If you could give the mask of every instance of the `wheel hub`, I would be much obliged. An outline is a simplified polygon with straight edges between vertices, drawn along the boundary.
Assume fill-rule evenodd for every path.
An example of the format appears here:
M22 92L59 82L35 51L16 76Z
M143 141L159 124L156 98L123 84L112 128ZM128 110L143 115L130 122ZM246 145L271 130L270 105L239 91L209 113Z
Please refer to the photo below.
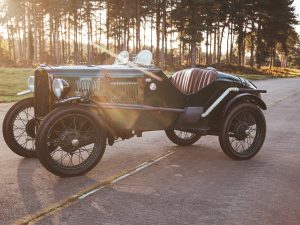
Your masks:
M36 137L36 123L35 119L32 119L28 121L26 125L25 130L29 137L34 138Z
M65 130L59 137L59 144L64 151L68 152L72 152L76 151L80 143L80 134L78 131L72 130Z
M241 125L240 123L236 129L235 135L237 139L238 140L240 141L246 139L249 134L249 126L245 123L241 123Z
M71 143L73 147L77 147L79 144L79 140L77 139L73 139L71 142Z

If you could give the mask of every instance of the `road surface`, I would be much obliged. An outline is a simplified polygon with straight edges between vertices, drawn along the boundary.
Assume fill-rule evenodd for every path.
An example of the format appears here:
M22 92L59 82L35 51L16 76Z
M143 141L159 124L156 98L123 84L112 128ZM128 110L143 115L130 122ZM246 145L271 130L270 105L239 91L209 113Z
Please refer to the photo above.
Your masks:
M4 142L0 131L0 143L2 156L0 160L0 224L20 224L24 223L41 224L102 224L109 225L138 224L164 224L168 225L199 224L281 224L300 224L300 218L300 103L300 79L273 79L255 82L260 88L269 90L263 97L269 107L265 114L267 122L267 136L264 146L256 157L248 161L233 161L224 155L219 145L217 137L203 137L191 147L179 147L171 143L161 131L145 133L142 138L136 138L117 143L113 147L108 147L101 162L90 172L84 176L73 178L59 178L46 171L36 159L24 159L11 152ZM6 111L12 104L0 104L0 120L1 124Z

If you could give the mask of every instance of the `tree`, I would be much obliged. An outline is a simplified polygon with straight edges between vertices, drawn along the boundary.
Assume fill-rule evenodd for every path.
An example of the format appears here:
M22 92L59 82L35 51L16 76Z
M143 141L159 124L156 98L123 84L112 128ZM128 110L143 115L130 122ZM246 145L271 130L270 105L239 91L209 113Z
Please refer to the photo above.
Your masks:
M0 23L6 30L7 36L2 39L2 52L6 52L9 59L20 65L31 65L45 62L54 64L67 63L84 63L91 64L108 62L108 57L95 49L93 43L102 41L110 51L116 52L127 50L135 54L143 48L148 48L153 51L157 65L163 67L168 64L181 66L183 59L187 66L194 66L198 63L212 64L226 62L245 66L247 53L250 55L249 66L256 66L268 65L272 67L278 57L284 62L290 62L289 55L293 54L294 48L292 44L295 39L293 25L297 23L294 10L292 6L293 0L183 0L101 0L97 1L79 0L7 0L1 3ZM226 60L222 61L222 45L226 42ZM147 44L148 34L151 40Z
M195 68L196 62L196 51L197 51L196 47L202 40L202 32L205 28L204 25L204 21L202 11L202 3L196 0L181 0L175 7L172 13L172 18L175 25L180 33L180 40L191 45L191 66Z

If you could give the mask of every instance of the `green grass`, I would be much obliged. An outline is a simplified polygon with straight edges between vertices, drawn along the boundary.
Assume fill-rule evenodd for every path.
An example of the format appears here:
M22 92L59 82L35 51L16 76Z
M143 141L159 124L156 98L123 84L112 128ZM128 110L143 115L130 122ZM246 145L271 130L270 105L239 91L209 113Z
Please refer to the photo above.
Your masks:
M239 76L249 80L262 80L274 78L273 76L258 74L238 74Z
M16 101L29 97L29 95L21 96L17 96L17 93L24 90L27 90L27 80L28 76L33 74L34 70L35 69L22 68L18 68L0 67L0 102L9 102Z
M290 68L282 68L276 67L271 69L267 68L262 68L261 70L265 73L272 76L279 77L300 77L300 69Z
M300 71L299 69L287 68L276 68L276 67L271 69L267 68L263 68L259 70L255 70L257 71L257 75L256 73L252 74L253 73L247 74L249 73L243 73L243 71L241 71L241 74L234 72L232 73L235 74L240 75L240 76L250 80L259 80L275 78L283 78L300 77Z
M27 90L27 80L28 76L33 74L34 70L35 69L21 68L0 67L0 102L11 102L20 100L29 97L29 95L21 96L17 96L17 93L24 90ZM265 68L260 69L260 70L247 67L240 67L232 65L214 65L215 68L221 71L238 75L247 79L253 80L257 80L268 79L278 77L300 77L300 69L284 68L275 68L271 69ZM164 71L169 76L175 73L171 71Z

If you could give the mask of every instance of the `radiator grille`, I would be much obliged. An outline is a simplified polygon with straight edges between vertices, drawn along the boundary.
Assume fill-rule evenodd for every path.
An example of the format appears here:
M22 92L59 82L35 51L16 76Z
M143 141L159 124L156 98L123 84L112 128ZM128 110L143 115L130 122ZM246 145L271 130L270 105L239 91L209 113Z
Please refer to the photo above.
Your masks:
M77 94L94 96L98 97L102 97L102 100L113 103L139 103L139 93L143 89L139 89L140 85L137 79L125 80L124 79L108 81L104 79L89 79L85 78L76 81L76 90Z
M85 94L86 93L94 93L98 90L100 90L100 84L99 80L95 80L88 78L81 78L81 79L76 81L76 92Z
M127 81L129 82L123 81L119 82L111 82L111 86L112 92L110 98L111 98L111 102L115 103L128 102L137 102L138 100L138 84L137 82L133 82Z

